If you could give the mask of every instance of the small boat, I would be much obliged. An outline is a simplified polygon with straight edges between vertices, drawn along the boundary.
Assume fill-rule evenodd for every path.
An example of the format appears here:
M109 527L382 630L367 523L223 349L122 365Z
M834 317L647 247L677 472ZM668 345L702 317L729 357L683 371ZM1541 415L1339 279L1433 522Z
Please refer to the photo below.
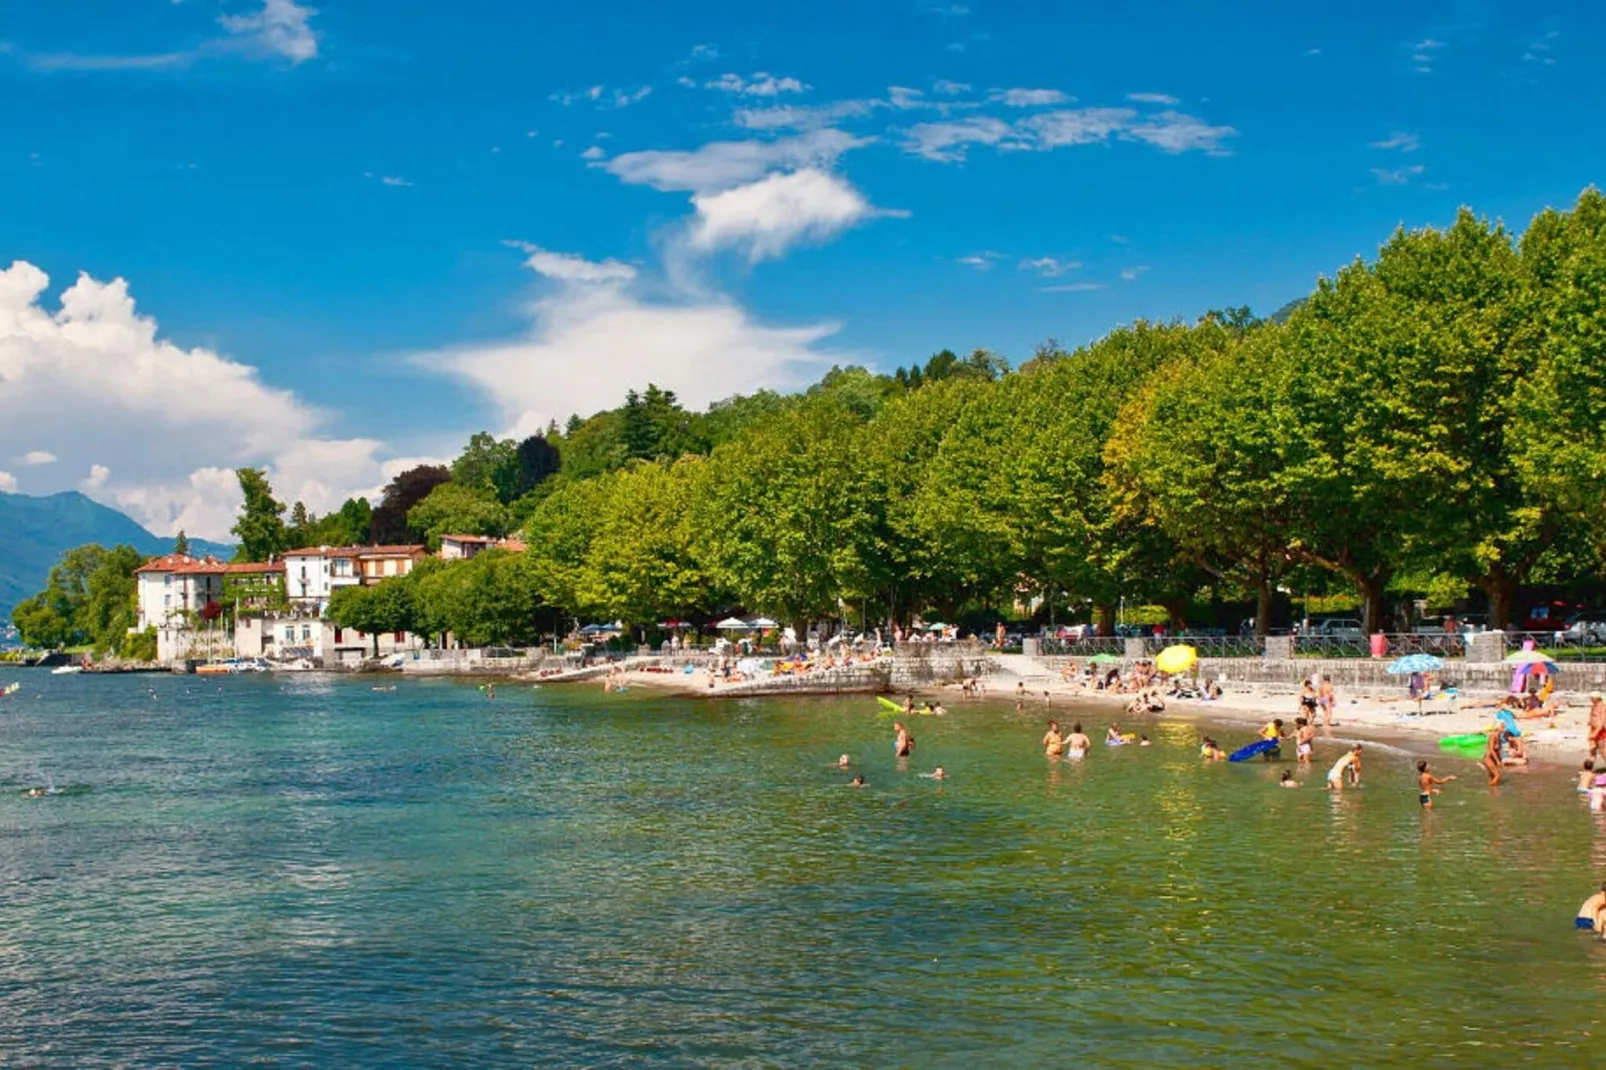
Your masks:
M85 669L80 665L64 665L52 669L52 675L69 675L82 673Z
M225 662L219 662L200 665L196 667L195 672L199 675L220 675L233 674L239 671L237 667Z
M0 689L0 697L6 697L16 693L20 690L20 682L13 682Z

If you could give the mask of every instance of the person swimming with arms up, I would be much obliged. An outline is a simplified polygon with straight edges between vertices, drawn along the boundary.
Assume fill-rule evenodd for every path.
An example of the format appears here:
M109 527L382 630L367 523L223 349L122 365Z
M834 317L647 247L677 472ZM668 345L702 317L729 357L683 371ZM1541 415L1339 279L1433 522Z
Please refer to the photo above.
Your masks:
M1079 759L1084 758L1091 749L1091 739L1083 733L1082 726L1079 722L1073 724L1071 733L1066 739L1066 753L1068 758Z
M1432 795L1437 793L1438 786L1458 779L1453 775L1442 778L1434 776L1429 770L1427 760L1419 760L1416 764L1418 776L1419 802L1423 809L1432 809Z
M946 780L945 769L941 766L936 766L932 772L919 774L921 777L941 781Z

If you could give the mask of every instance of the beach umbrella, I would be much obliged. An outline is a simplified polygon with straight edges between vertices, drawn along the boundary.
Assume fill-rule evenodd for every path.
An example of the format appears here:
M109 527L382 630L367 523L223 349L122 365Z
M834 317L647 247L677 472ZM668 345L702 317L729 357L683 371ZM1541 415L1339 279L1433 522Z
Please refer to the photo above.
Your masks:
M1529 671L1540 674L1557 671L1557 666L1551 657L1538 650L1526 649L1509 654L1504 660L1508 663L1529 667Z
M1121 659L1113 654L1101 653L1092 656L1088 660L1090 664L1096 664L1103 665L1119 663Z
M1411 654L1399 658L1387 666L1385 670L1388 674L1397 675L1404 675L1421 672L1437 671L1445 667L1442 659L1433 655L1421 654Z
M1175 644L1164 649L1155 657L1155 665L1160 671L1175 675L1185 672L1196 664L1198 655L1195 648L1186 644Z
M750 622L750 627L756 629L773 629L779 626L777 622L766 617L759 617Z
M715 627L720 630L735 631L741 631L752 630L753 626L747 622L738 618L730 617L716 623Z

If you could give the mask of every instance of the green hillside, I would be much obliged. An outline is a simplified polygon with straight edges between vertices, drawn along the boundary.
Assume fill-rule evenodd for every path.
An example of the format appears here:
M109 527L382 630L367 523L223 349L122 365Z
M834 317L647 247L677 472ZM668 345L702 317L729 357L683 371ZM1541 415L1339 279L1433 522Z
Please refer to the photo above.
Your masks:
M146 554L169 552L173 540L156 536L122 513L93 501L76 491L37 497L0 491L0 621L9 622L12 606L43 588L49 570L65 550L91 542L109 546L128 544ZM232 555L233 547L191 539L192 554L214 553L225 558Z

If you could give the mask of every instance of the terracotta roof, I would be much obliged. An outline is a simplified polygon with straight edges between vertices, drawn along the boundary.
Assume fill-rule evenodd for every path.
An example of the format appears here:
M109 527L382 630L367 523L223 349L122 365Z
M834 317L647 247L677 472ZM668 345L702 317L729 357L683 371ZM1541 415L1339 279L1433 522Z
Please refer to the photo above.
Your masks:
M503 539L498 544L500 547L514 553L521 553L527 551L527 544L523 541L512 539Z
M494 537L480 535L458 534L446 534L441 536L442 541L449 540L460 542L489 543L494 543L499 541Z
M504 549L514 552L522 552L527 549L526 544L516 539L476 535L447 534L441 536L442 543L448 540L464 543L482 544L489 548L497 548Z
M216 558L195 558L188 555L169 554L149 559L146 563L135 570L135 574L146 573L197 574L220 574L228 567Z
M229 575L241 575L279 573L284 572L285 566L282 561L269 563L231 563L224 566L223 571Z

